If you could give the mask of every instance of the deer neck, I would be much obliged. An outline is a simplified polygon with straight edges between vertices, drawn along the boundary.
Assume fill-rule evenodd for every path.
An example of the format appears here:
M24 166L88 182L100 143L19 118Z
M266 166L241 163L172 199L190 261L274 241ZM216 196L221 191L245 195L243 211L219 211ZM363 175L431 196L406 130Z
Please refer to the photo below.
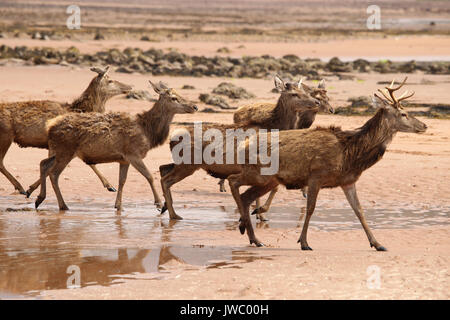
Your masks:
M72 102L69 107L69 110L75 112L99 112L103 113L105 110L105 105L108 98L105 96L100 95L98 89L97 91L98 83L96 82L96 78L94 78L89 85L79 97Z
M315 119L317 112L318 111L312 110L306 110L308 111L299 112L298 115L298 120L296 124L295 129L305 129L310 128Z
M272 115L265 125L268 129L272 129L270 128L282 130L294 129L295 123L297 119L296 111L291 107L287 101L287 98L281 95L275 107L272 112Z
M143 130L152 148L160 145L164 143L167 138L169 134L170 125L174 117L175 113L169 112L163 107L163 103L160 98L149 111L144 112L137 115L138 123Z
M386 150L387 146L391 141L396 132L390 124L386 116L387 111L384 109L380 109L374 116L365 123L362 127L351 133L346 137L345 148L345 167L346 171L353 171L359 174L379 161L383 156Z

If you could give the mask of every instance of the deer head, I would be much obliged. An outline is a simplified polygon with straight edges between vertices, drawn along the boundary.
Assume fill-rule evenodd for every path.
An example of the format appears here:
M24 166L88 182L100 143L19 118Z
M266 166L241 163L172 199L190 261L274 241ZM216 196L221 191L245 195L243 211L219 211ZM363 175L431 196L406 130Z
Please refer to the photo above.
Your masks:
M95 91L101 98L108 99L114 96L121 94L125 94L131 91L132 87L128 85L115 80L111 80L108 75L109 67L108 65L104 70L98 67L92 67L90 70L98 74L90 83L95 85Z
M317 88L311 87L303 83L302 84L302 85L306 92L310 94L312 98L316 98L320 102L319 111L321 112L330 113L334 113L334 108L330 105L329 100L330 100L328 96L327 95L327 91L325 87L325 82L323 78L319 83Z
M385 91L378 89L383 97L381 97L375 93L372 99L375 107L384 108L387 112L387 117L386 117L394 131L405 132L422 133L426 131L427 127L424 123L407 113L402 106L401 102L413 96L414 92L409 95L407 90L399 97L395 97L394 92L400 89L406 82L407 78L406 76L402 83L396 87L394 87L394 79L389 87L385 87Z
M303 111L311 109L318 109L320 106L320 102L318 99L314 98L304 90L302 83L303 79L301 79L297 82L284 82L277 74L274 79L275 86L281 93L280 99L285 99L285 103L298 111Z
M159 95L159 101L164 107L167 112L172 113L193 113L199 109L194 103L183 98L177 93L176 93L174 89L169 88L167 85L160 81L159 83L155 84L149 80L149 82L153 88L155 92Z

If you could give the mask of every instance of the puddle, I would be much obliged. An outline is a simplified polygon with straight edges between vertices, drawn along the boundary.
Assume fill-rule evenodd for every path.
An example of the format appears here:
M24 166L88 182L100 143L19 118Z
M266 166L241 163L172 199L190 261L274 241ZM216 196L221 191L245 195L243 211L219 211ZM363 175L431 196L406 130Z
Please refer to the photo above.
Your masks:
M126 210L119 215L107 205L94 199L83 202L82 206L78 203L68 203L72 210L60 214L55 206L47 205L48 211L32 211L32 202L24 206L22 199L8 197L8 201L1 201L0 208L0 299L28 297L38 298L41 290L66 289L72 272L68 271L69 266L80 267L80 287L95 285L109 286L130 279L143 278L152 281L164 279L184 270L203 268L241 268L243 264L259 259L273 259L285 249L248 247L246 239L242 238L242 247L207 246L207 239L204 245L189 245L196 239L182 239L179 230L236 230L236 237L240 236L237 230L239 216L233 206L208 208L205 201L204 207L195 208L196 203L176 208L178 213L185 218L181 221L169 221L167 214L161 216L152 204L147 203L125 204ZM365 212L370 228L407 228L450 225L450 208L433 208L421 210L409 208L403 209L370 209ZM311 220L311 227L327 231L356 229L362 230L360 223L351 209L322 209L318 208ZM301 228L306 209L298 207L280 207L274 206L268 216L271 220L266 223L256 223L256 228L277 228L286 229Z

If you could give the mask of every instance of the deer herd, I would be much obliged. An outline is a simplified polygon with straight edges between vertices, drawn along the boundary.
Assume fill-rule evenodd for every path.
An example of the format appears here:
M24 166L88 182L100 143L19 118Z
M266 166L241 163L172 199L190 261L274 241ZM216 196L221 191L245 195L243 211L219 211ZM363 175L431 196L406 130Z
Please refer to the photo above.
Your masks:
M242 234L247 233L250 243L259 246L264 245L256 238L250 218L250 205L256 200L256 208L252 213L263 221L280 184L289 189L302 189L306 199L306 215L299 241L302 250L312 250L307 241L308 225L315 208L319 189L341 187L345 195L366 233L371 247L379 251L386 250L375 238L368 226L357 196L355 185L362 173L381 159L396 132L408 132L421 133L427 129L426 125L406 112L400 102L414 95L406 92L398 98L393 94L406 84L407 77L398 86L393 80L390 86L373 95L372 100L377 112L363 126L354 130L343 130L336 126L310 128L318 112L333 113L323 79L316 88L301 82L286 82L276 75L274 79L276 88L280 94L276 104L256 103L241 107L233 115L233 124L204 123L202 130L214 129L226 135L227 129L276 129L277 141L276 151L278 155L278 171L273 174L262 174L261 169L267 166L258 151L256 155L257 163L211 163L206 161L182 163L176 162L160 166L161 186L165 200L163 204L154 183L153 178L143 161L149 150L163 144L169 136L170 126L175 114L197 112L197 106L179 95L176 91L162 82L149 84L160 97L150 109L135 115L123 112L105 112L105 103L113 96L128 93L132 87L109 78L109 66L103 69L94 67L90 70L97 73L85 91L73 103L62 103L48 100L5 103L0 103L0 171L11 183L18 192L29 197L40 185L40 192L35 202L36 209L46 199L46 178L49 176L60 210L68 210L58 183L60 175L73 158L77 157L90 166L107 190L117 193L115 208L122 211L122 193L130 164L145 177L151 188L156 206L163 213L167 210L171 219L182 219L174 210L171 187L200 169L220 180L220 191L225 192L224 180L228 180L230 190L240 213L239 229ZM48 157L40 162L40 178L26 190L5 167L3 160L13 141L21 147L31 147L48 149ZM119 162L119 180L117 191L97 169L95 164ZM258 131L232 147L238 151L244 151L250 155L250 147L263 137ZM176 148L180 141L172 137L181 131L192 135L195 126L187 125L174 131L170 140L170 150ZM269 197L262 207L259 202L259 198L269 192ZM266 133L269 146L273 143L272 133ZM188 145L194 155L195 144L193 138ZM205 150L212 141L202 141L201 148ZM242 194L238 188L242 186L250 186Z

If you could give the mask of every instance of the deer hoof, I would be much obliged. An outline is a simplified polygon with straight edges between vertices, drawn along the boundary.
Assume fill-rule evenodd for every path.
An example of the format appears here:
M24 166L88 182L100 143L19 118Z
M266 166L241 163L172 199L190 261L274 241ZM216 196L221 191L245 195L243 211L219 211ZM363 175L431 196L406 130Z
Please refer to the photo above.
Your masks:
M70 209L65 205L58 210L62 211L66 211Z
M245 232L246 227L243 225L239 225L239 229L241 234L243 235Z
M387 251L387 249L385 247L381 246L377 246L376 249L378 251Z
M181 216L177 215L173 216L175 217L170 217L171 220L183 220L183 218Z
M42 197L38 196L35 202L35 208L37 209L41 203L42 203L45 198L40 198Z
M25 193L26 198L30 198L32 192L29 190L28 189Z
M306 251L307 250L312 251L313 249L307 245L302 245L301 248L301 250L305 250Z
M250 244L254 244L258 247L264 247L265 245L257 240L250 240Z
M164 203L163 207L160 209L160 213L161 215L165 213L167 210L167 203Z
M27 196L28 193L22 190L23 191L19 191L20 194Z
M263 215L264 214L260 214L257 216L257 220L258 219L262 222L266 222L270 220Z
M254 215L259 213L259 209L261 208L257 207L259 208L255 208L252 212L251 215Z
M111 192L116 192L117 191L114 187L110 186L111 187L107 187L107 190Z

